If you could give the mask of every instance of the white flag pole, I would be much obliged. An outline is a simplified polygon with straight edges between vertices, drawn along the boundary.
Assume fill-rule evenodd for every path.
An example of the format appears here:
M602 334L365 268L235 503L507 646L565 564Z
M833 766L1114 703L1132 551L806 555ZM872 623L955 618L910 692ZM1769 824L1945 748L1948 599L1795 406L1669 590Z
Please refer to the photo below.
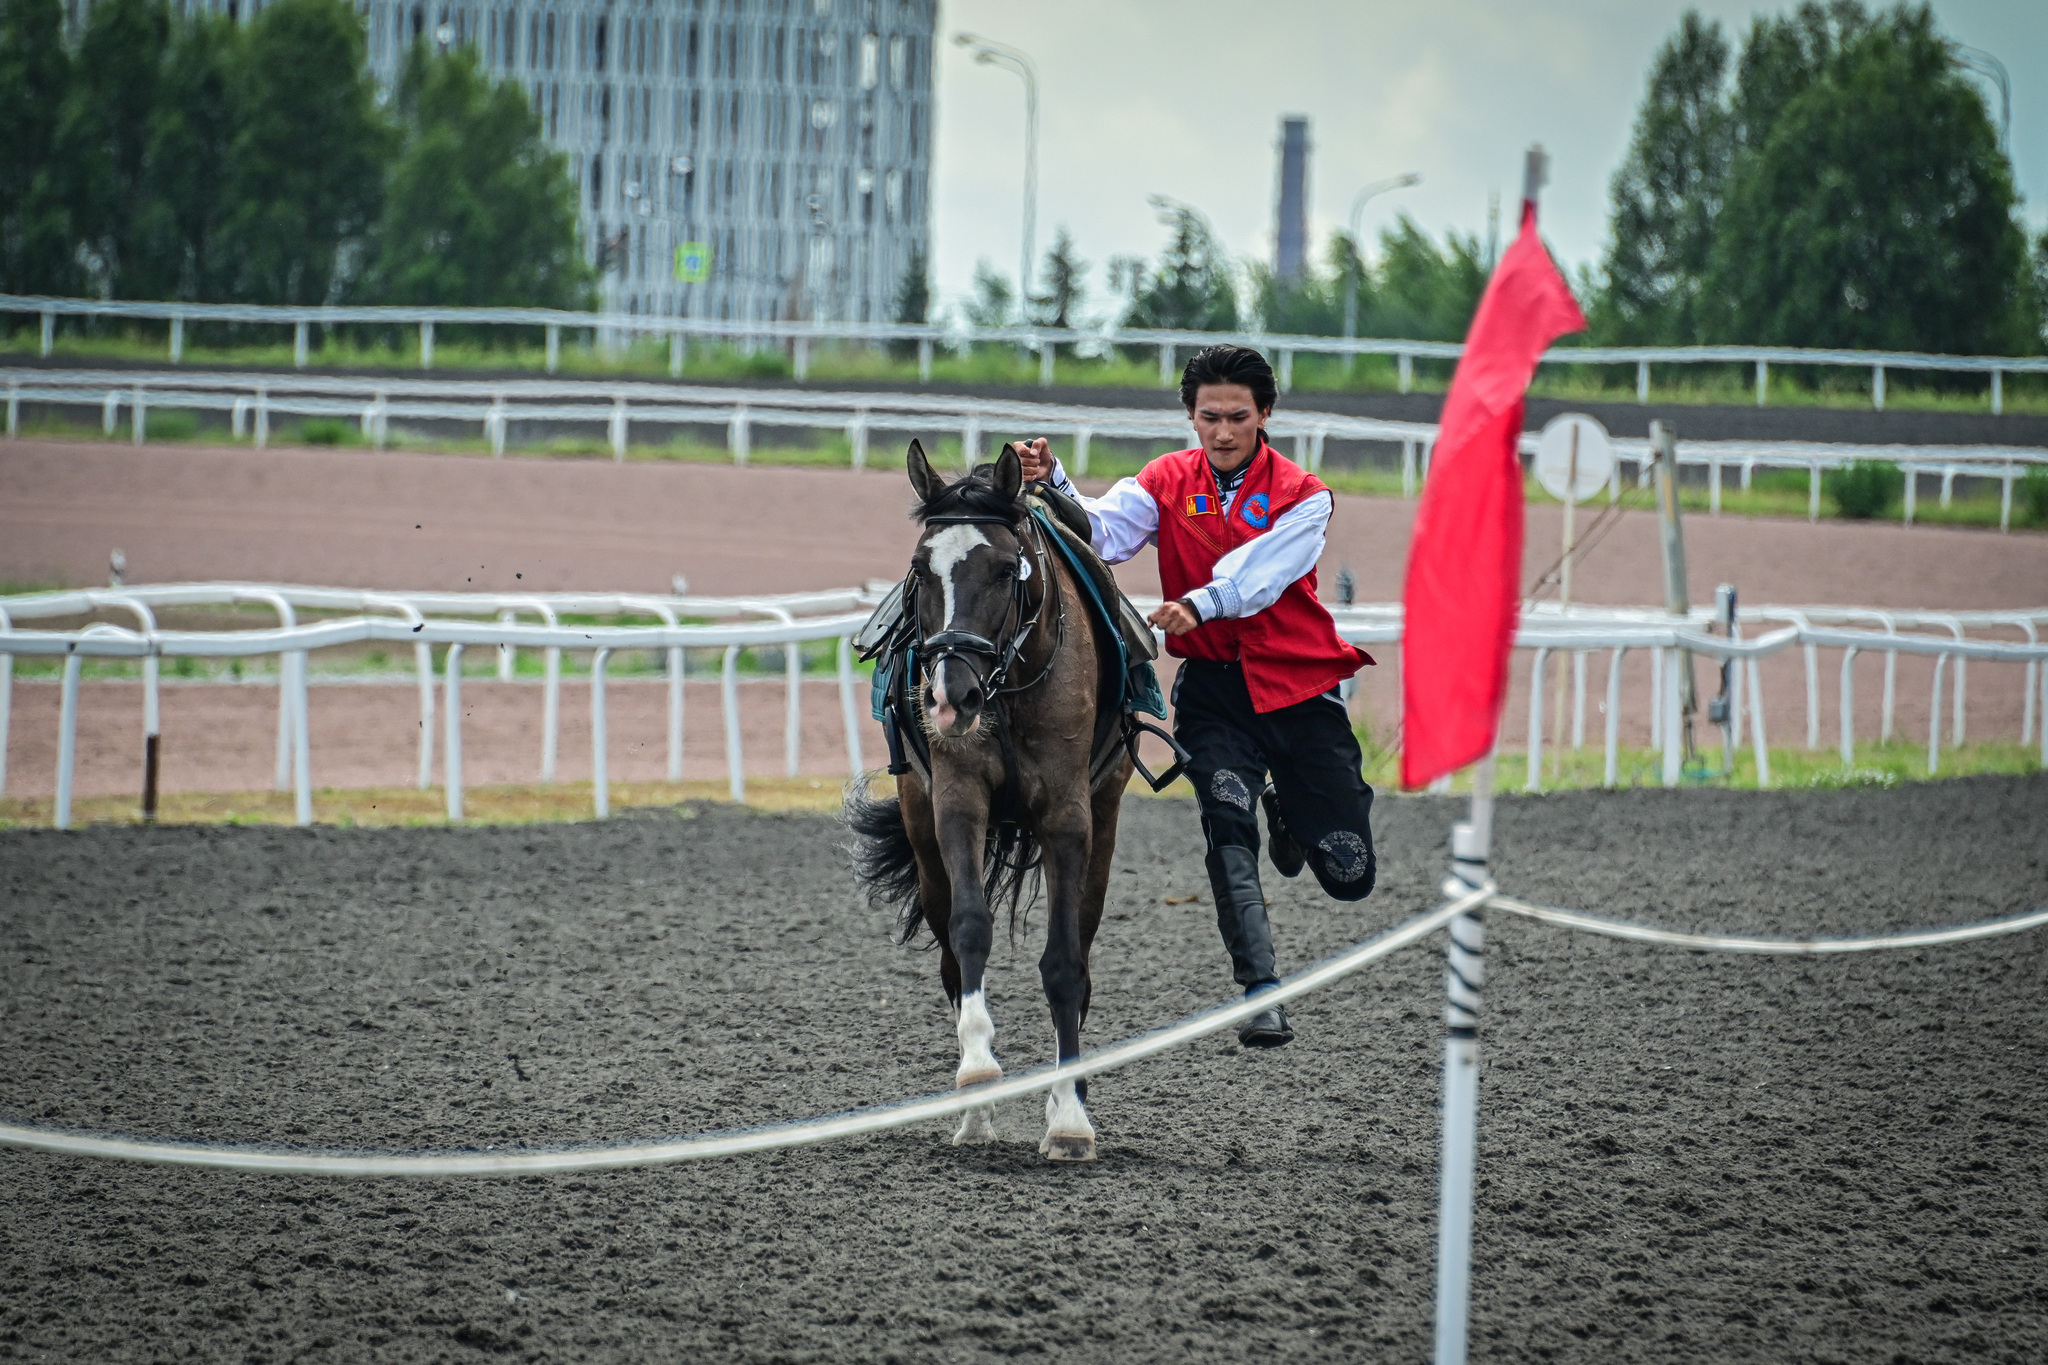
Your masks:
M1483 919L1476 907L1451 922L1447 953L1445 1042L1435 1349L1435 1365L1464 1365L1467 1360L1478 1109L1478 1018L1483 977ZM1488 882L1494 799L1495 760L1490 753L1475 769L1468 819L1453 826L1451 876L1463 888L1476 888ZM1533 206L1547 177L1547 157L1539 145L1531 147L1525 163L1524 205Z

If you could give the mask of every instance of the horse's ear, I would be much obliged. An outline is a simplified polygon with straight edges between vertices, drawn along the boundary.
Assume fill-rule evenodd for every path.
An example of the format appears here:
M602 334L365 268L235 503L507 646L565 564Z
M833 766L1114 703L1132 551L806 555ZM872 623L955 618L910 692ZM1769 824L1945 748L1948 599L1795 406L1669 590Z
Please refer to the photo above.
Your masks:
M946 486L944 479L932 469L919 441L913 437L908 447L906 463L908 475L914 491L920 500L928 502Z
M1014 501L1022 494L1023 478L1021 457L1014 444L1006 443L994 466L994 481L997 489L1008 501Z

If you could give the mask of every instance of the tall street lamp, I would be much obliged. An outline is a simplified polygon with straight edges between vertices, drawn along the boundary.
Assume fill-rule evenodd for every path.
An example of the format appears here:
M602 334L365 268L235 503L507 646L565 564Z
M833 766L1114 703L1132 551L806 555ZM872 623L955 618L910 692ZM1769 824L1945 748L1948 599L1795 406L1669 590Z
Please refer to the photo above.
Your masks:
M971 51L977 64L1001 66L1017 72L1024 81L1026 96L1026 129L1020 261L1018 291L1020 320L1024 317L1029 301L1035 230L1035 205L1037 185L1038 91L1036 68L1028 55L1014 47L965 32L954 35L954 43Z
M1371 199L1386 192L1419 184L1422 179L1421 173L1408 173L1372 182L1362 188L1354 200L1349 217L1351 252L1348 260L1343 330L1344 339L1354 339L1356 335L1358 296L1358 271L1362 253L1360 242L1363 209ZM1347 351L1345 359L1345 374L1350 374L1355 357Z

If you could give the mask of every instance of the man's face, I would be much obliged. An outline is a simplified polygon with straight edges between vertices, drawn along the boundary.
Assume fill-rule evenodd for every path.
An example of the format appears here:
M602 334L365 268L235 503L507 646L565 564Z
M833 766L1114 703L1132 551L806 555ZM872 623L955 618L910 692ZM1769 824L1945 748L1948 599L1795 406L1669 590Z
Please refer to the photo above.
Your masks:
M1222 472L1232 472L1255 456L1259 448L1258 431L1271 410L1259 410L1249 387L1239 384L1204 384L1198 389L1190 417L1203 449L1211 463Z

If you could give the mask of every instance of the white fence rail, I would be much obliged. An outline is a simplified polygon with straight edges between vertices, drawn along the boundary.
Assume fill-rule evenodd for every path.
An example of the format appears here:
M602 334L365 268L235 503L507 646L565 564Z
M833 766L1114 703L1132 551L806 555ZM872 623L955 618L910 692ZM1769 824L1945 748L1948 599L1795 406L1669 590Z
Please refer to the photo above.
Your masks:
M850 642L876 599L862 589L753 599L584 594L382 593L286 586L192 584L0 597L0 795L5 793L5 754L15 656L63 658L54 824L71 824L79 687L85 658L137 659L143 669L145 754L158 734L161 659L278 657L277 788L293 790L299 823L313 820L307 713L307 656L316 649L371 642L412 647L419 700L418 787L431 788L437 711L442 714L443 769L449 819L463 819L462 658L468 648L497 648L500 678L510 678L517 648L544 652L541 782L555 780L562 650L589 654L594 813L608 815L607 663L619 650L658 651L666 657L668 779L682 779L686 648L721 649L720 700L729 796L744 800L745 774L737 688L740 654L748 648L833 640L848 773L862 772L861 718L866 710ZM1530 656L1527 790L1540 790L1544 775L1546 667L1553 654L1571 658L1571 746L1584 744L1590 662L1605 658L1603 782L1618 785L1622 669L1630 650L1648 652L1653 667L1646 708L1665 786L1682 780L1681 666L1688 653L1734 662L1729 739L1753 750L1760 786L1771 782L1759 659L1798 647L1805 663L1806 748L1819 749L1823 716L1817 650L1840 649L1838 749L1845 766L1854 756L1854 662L1860 652L1884 655L1882 739L1893 738L1898 656L1933 657L1928 771L1939 771L1947 686L1949 745L1965 742L1969 661L2017 664L2024 669L2022 745L2039 739L2042 765L2048 768L2048 645L2040 640L2048 610L1940 613L1817 606L1750 608L1743 623L1773 627L1752 640L1711 634L1707 612L1679 620L1648 609L1537 608L1526 614L1515 645ZM155 613L166 608L254 603L276 612L276 628L196 632L159 629ZM1397 605L1337 608L1339 633L1361 646L1399 646L1404 631ZM785 769L792 777L801 770L803 660L799 647L785 650ZM101 622L73 632L23 629L27 622L88 614L125 614L133 627ZM568 615L644 615L655 625L560 625ZM298 611L357 612L346 618L301 624ZM445 645L438 699L432 648ZM711 625L681 624L686 617L737 618Z
M603 424L615 460L625 460L634 426L719 426L735 464L749 463L755 429L776 427L845 433L853 467L865 468L874 432L959 434L966 459L978 458L993 433L1068 437L1075 474L1086 475L1095 438L1189 440L1189 425L1180 411L1003 401L920 393L852 393L615 381L402 379L259 374L0 368L6 390L9 436L19 435L23 403L98 408L106 434L116 433L125 409L133 443L146 443L152 408L224 412L234 435L267 447L273 417L318 417L355 422L372 445L388 441L391 421L437 421L473 425L495 454L503 455L511 424ZM2048 449L2005 445L1836 444L1790 441L1684 441L1678 445L1679 462L1708 472L1710 510L1717 513L1730 470L1746 490L1757 468L1793 469L1807 474L1809 519L1819 518L1823 472L1860 460L1895 461L1906 474L1904 516L1909 525L1915 518L1920 477L1939 475L1944 506L1959 475L1997 480L2001 486L2001 529L2010 528L2014 486L2029 467L2048 467ZM1296 461L1319 470L1330 439L1399 445L1404 495L1413 496L1428 471L1437 425L1281 408L1267 427L1276 442L1291 442ZM1621 495L1620 463L1632 463L1639 482L1655 454L1646 438L1616 437L1617 469L1609 490L1610 501ZM1524 432L1521 449L1533 455L1538 436Z
M421 369L432 369L436 324L545 328L548 371L557 369L563 328L605 336L669 338L671 373L680 375L690 339L790 346L796 376L805 379L812 345L833 343L915 343L922 377L929 380L935 347L1006 343L1039 354L1041 384L1053 383L1055 349L1157 348L1161 386L1177 383L1176 355L1222 341L1253 345L1273 353L1282 391L1290 390L1295 355L1393 356L1402 393L1411 391L1415 359L1453 361L1463 354L1462 344L1413 340L1122 328L980 327L929 324L710 320L528 308L361 306L297 306L111 301L0 294L0 314L40 316L42 355L51 355L60 316L167 322L172 363L182 360L186 323L212 322L292 327L296 365L304 368L310 357L310 329L362 324L417 329ZM1757 346L1699 346L1695 347L1556 347L1545 353L1543 364L1634 365L1638 402L1649 402L1652 365L1743 364L1754 370L1757 406L1766 405L1771 364L1870 370L1873 408L1883 411L1888 371L1984 374L1988 380L1991 412L2002 413L2004 375L2048 372L2048 357L2000 357Z

